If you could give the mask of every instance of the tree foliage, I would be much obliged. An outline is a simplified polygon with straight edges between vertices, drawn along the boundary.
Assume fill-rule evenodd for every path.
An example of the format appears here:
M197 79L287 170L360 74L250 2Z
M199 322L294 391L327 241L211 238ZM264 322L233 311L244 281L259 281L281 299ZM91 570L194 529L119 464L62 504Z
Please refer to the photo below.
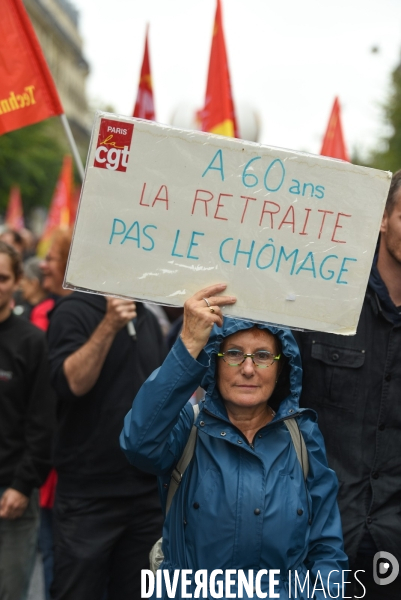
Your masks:
M371 166L394 172L401 168L401 64L392 72L392 86L390 96L384 107L384 112L386 124L390 126L390 134L383 139L383 150L372 153L371 160Z
M8 203L9 193L12 186L17 184L20 188L24 210L24 214L28 214L33 207L41 206L48 207L61 169L63 157L69 150L58 117L0 136L0 215L4 213Z

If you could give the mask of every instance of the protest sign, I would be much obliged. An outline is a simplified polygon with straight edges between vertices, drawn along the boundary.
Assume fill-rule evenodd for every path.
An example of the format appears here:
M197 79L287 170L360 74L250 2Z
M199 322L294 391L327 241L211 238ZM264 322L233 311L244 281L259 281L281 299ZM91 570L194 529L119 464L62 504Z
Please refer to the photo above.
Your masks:
M346 334L354 334L358 322L391 177L390 173L357 166L341 161L261 145L200 132L186 131L127 117L98 113L95 120L83 187L65 281L66 287L171 305L181 305L196 291L212 283L227 282L227 294L237 296L237 303L223 312L234 316L293 327Z

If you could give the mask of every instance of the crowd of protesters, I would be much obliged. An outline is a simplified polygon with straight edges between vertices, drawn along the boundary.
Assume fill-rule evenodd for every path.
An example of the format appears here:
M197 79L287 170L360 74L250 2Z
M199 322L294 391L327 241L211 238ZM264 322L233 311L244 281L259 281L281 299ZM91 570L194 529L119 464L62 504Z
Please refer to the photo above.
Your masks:
M71 230L55 230L45 258L41 259L26 250L22 236L16 231L6 230L0 237L0 330L8 332L0 338L0 490L2 495L0 529L0 600L12 600L26 597L36 553L37 543L42 556L46 598L103 598L107 588L107 598L140 597L140 573L148 564L149 550L161 534L163 519L155 477L131 468L120 449L118 440L124 416L131 407L132 399L146 378L160 365L166 354L165 335L171 322L183 311L175 309L148 308L140 303L85 294L62 288L71 240ZM21 508L13 513L3 510L10 489L20 490ZM31 472L21 490L14 480L30 454ZM28 332L37 342L37 347L29 346L30 352L20 367L20 346L28 350L26 339ZM18 410L9 415L9 403L14 402L14 394L18 395ZM26 533L16 545L15 532L19 524ZM32 410L40 394L39 415ZM37 381L46 388L46 394L34 385ZM29 515L31 522L30 534L25 522ZM39 358L44 362L46 373L38 365ZM31 514L24 510L29 497ZM47 466L39 471L36 463ZM135 328L126 328L130 321Z
M141 597L141 569L147 569L149 550L162 533L163 519L156 477L130 466L119 445L119 435L133 399L151 373L161 365L180 332L183 311L64 289L63 282L71 240L71 230L56 230L44 259L36 257L33 235L6 230L0 235L0 600L26 600L38 547L43 559L46 600L135 600ZM347 337L315 332L295 332L304 367L301 406L315 409L326 446L328 462L339 479L339 502L345 547L352 571L363 570L362 586L348 589L348 597L364 597L371 600L392 599L401 597L400 576L386 586L374 581L374 556L381 551L389 552L401 563L401 173L394 174L384 214L378 245L356 336ZM218 531L218 522L215 531L209 531L211 543Z

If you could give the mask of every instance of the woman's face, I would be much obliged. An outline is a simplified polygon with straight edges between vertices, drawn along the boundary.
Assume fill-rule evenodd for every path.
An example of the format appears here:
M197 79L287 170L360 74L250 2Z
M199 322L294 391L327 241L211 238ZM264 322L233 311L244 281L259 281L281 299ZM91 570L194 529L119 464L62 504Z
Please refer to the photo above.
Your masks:
M240 366L229 366L222 358L218 358L217 381L219 390L226 404L230 404L245 408L253 408L262 404L266 404L273 392L279 372L279 361L275 361L272 365L266 368L257 367L253 362L249 356ZM237 349L246 354L252 354L260 350L266 350L277 355L277 346L274 336L266 330L252 329L240 331L226 338L223 343L221 352L225 352L230 349Z
M14 292L18 289L18 283L13 272L11 259L6 253L0 253L0 320L6 319L11 311L11 304Z

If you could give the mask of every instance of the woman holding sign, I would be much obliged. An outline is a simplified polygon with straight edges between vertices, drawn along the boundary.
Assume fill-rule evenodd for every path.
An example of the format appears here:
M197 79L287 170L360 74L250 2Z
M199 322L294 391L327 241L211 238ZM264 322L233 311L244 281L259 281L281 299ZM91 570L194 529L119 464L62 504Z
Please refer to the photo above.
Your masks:
M154 372L140 390L126 419L120 440L127 457L136 467L159 475L163 501L165 506L172 476L179 481L180 473L173 471L181 459L194 422L197 434L195 448L168 511L163 532L164 560L155 578L150 571L143 574L142 597L206 597L233 598L238 597L313 598L340 597L343 584L342 570L347 568L347 559L344 555L340 519L336 501L337 479L327 465L322 437L317 427L315 413L298 407L302 376L298 347L290 331L222 316L221 306L235 304L236 298L220 295L227 287L222 283L200 291L185 303L183 330L161 368ZM186 401L200 384L207 392L195 419L192 405Z

